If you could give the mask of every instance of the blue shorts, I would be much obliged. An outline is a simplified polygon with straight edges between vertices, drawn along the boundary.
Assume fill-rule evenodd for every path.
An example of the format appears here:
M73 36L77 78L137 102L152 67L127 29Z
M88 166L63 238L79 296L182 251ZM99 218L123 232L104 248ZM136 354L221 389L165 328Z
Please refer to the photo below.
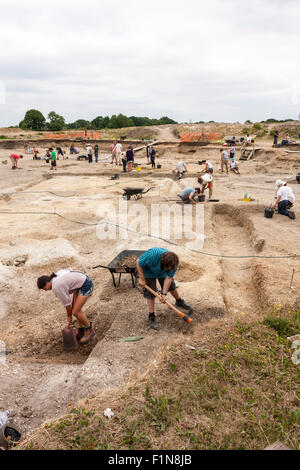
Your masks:
M80 289L78 291L78 295L85 296L89 296L92 294L94 287L92 280L87 276L86 275L86 279L84 283Z

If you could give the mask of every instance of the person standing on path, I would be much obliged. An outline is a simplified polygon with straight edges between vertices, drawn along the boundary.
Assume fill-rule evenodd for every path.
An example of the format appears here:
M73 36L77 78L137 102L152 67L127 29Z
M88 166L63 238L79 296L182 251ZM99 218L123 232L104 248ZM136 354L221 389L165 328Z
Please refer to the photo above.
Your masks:
M122 156L122 158L123 172L126 173L127 169L126 170L127 164L127 160L126 155L123 151Z
M150 144L148 143L146 147L147 165L148 164L150 164Z
M116 155L116 165L121 165L122 150L122 146L121 143L117 143L115 147Z
M113 164L115 159L116 159L116 141L114 141L111 146L111 155L112 159L111 164Z
M51 153L51 157L50 155L51 161L51 166L50 170L56 170L57 168L57 163L56 165L57 157L55 150L52 148L50 148L49 150Z
M50 276L42 276L37 279L37 287L45 291L51 290L61 302L66 309L68 327L70 327L72 322L72 316L75 316L78 322L77 339L81 344L86 344L95 334L94 329L85 314L83 313L82 308L88 299L92 294L94 286L92 280L86 275L80 271L69 268L54 273ZM73 299L69 296L73 293Z
M230 158L234 158L235 156L236 151L236 147L234 146L232 146L230 150Z
M156 152L153 146L151 146L150 155L150 157L152 168L155 168L156 167L155 162Z
M279 132L277 129L274 133L273 147L277 146L278 142Z
M94 147L95 162L98 163L98 156L99 148L97 143Z
M90 144L88 144L86 148L88 155L88 162L91 163L92 163L93 159L93 150Z
M228 162L229 164L229 159L228 152L226 150L220 149L221 157L221 170L223 174L224 172L224 166L226 169L227 174L229 173Z
M132 171L134 162L134 154L133 149L131 145L130 144L126 152L127 167L127 171L130 172Z
M174 253L162 248L155 247L150 249L140 256L137 262L137 268L139 275L139 285L144 288L144 296L147 300L150 328L157 330L159 328L155 316L155 297L153 294L146 290L145 285L147 285L157 293L156 280L157 279L162 289L161 296L161 302L164 304L169 291L176 301L175 306L178 308L188 310L190 315L192 314L193 310L191 306L187 304L180 296L177 289L174 281L174 277L176 273L179 262L178 256Z

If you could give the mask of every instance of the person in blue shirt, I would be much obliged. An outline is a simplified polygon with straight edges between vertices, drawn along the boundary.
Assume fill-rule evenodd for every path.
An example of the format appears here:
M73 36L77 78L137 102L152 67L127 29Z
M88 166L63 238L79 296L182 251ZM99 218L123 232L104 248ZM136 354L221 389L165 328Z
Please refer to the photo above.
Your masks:
M200 194L200 188L194 188L190 187L188 188L184 188L179 194L180 197L182 201L186 204L191 204L189 203L196 204L195 197Z
M174 281L174 277L176 273L179 261L178 256L174 253L162 248L155 247L150 249L141 255L137 261L137 268L139 275L139 285L144 288L144 296L147 300L149 315L149 319L150 327L156 330L159 328L155 317L155 296L145 289L146 284L157 293L156 280L157 278L162 289L161 296L161 302L165 304L166 296L169 291L176 301L176 307L188 310L190 316L193 310L192 307L185 303L184 299L180 297Z

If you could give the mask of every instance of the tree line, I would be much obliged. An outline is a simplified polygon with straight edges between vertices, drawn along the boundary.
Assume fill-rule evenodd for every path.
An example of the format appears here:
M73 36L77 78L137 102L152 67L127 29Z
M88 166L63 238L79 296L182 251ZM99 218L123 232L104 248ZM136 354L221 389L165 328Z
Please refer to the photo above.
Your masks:
M32 109L27 111L23 120L19 123L19 127L24 130L43 130L58 131L72 129L85 129L90 130L111 129L115 129L127 127L132 127L147 126L169 124L177 124L177 122L165 116L158 119L153 119L146 117L140 117L132 116L128 117L122 114L107 116L98 116L90 121L82 119L79 119L72 123L66 123L65 118L53 111L49 112L47 119L44 116L39 110Z

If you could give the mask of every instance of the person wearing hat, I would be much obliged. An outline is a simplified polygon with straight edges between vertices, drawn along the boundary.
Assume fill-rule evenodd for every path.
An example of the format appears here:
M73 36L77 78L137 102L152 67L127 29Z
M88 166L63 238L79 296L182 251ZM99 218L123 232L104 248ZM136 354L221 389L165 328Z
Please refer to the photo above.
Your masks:
M290 210L295 203L295 197L293 192L290 187L287 186L287 182L281 180L277 180L276 183L277 190L275 208L278 208L278 213L287 216L294 221L295 217L295 213Z
M199 193L203 195L205 190L208 189L209 189L209 199L211 199L213 194L213 177L211 174L205 173L205 174L199 177L198 179L198 183L201 184L201 190L202 191Z
M233 156L230 161L230 171L231 171L236 174L240 175L238 162L237 161Z

